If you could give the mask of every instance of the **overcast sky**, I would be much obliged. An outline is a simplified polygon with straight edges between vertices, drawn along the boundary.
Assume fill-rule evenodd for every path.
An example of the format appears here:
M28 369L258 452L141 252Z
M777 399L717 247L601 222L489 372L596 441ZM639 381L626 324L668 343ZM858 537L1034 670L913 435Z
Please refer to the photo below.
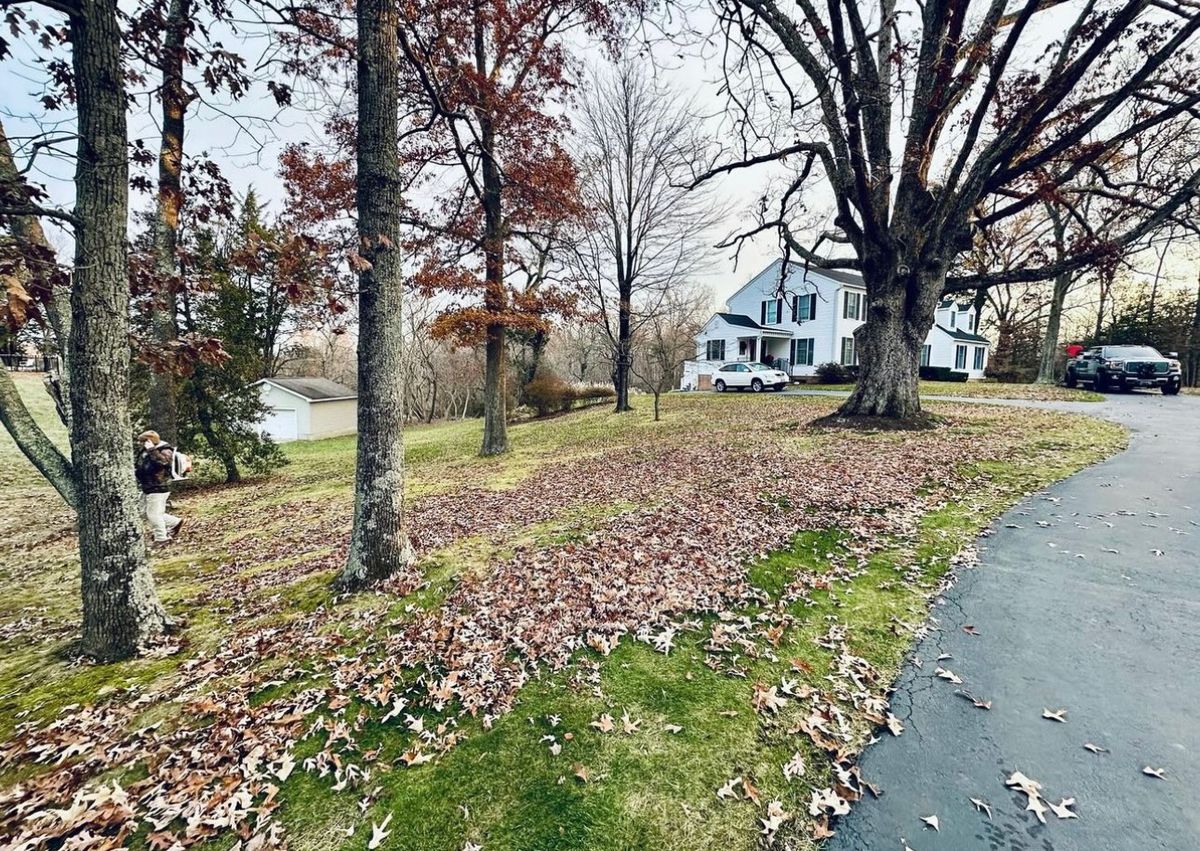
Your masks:
M298 108L279 111L260 84L251 96L238 103L199 104L188 117L185 151L206 152L219 162L239 196L252 186L269 206L279 209L283 193L276 173L279 151L289 142L323 143L320 115ZM653 65L662 82L691 100L711 123L714 138L721 142L720 135L727 131L720 121L726 102L719 90L721 71L712 48L681 49L666 45L655 48ZM17 148L21 138L48 128L41 103L44 75L36 54L23 44L17 44L12 58L0 63L0 109L7 133ZM776 238L764 236L744 246L736 266L731 251L716 251L702 282L711 290L715 307L779 254ZM768 184L768 171L741 171L721 179L713 188L727 202L731 218L712 236L712 242L750 223L749 211ZM73 197L71 158L41 154L30 175L47 186L53 203L69 208ZM152 150L157 150L156 107L141 95L130 115L130 138L142 138ZM1193 287L1195 279L1193 252L1181 248L1165 266L1173 285ZM239 49L253 65L263 48L263 39L251 38L241 41ZM701 15L692 21L701 33L711 27L711 19ZM136 210L146 208L151 198L134 194L131 202ZM69 246L69 237L54 228L59 246ZM51 113L62 123L57 126L70 132L70 119ZM1154 257L1136 263L1153 273ZM603 60L598 54L586 58L591 65ZM322 93L335 100L339 93ZM301 96L300 101L309 102L315 98Z

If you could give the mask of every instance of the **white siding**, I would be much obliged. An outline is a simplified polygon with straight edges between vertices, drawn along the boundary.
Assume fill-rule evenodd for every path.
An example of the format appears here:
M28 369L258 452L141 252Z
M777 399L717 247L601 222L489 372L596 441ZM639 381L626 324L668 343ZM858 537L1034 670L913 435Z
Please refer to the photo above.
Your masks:
M794 376L814 376L817 366L837 359L842 331L848 334L861 323L841 319L841 292L844 285L822 276L818 271L795 268L784 285L788 296L784 301L783 322L770 327L792 332L794 339L813 338L813 366L795 366L791 371ZM757 323L761 316L761 304L766 299L774 297L778 287L778 264L773 264L753 279L730 299L727 312L746 315ZM804 322L792 322L791 295L817 294L815 318ZM790 360L790 342L778 338L769 342L769 351ZM755 333L749 329L741 329L747 336Z
M277 415L269 415L259 426L278 441L283 442L292 439L288 434L288 411L295 411L295 439L306 440L356 433L357 424L357 400L351 399L313 402L265 381L258 385L264 404Z
M813 376L818 365L830 362L840 363L842 338L851 337L865 319L865 287L838 282L816 270L795 267L784 284L785 294L781 321L765 327L791 332L793 339L813 339L813 365L791 366L791 373L796 376ZM950 329L950 313L955 313L955 328L964 331L977 331L971 318L975 312L969 303L951 302L937 310L935 327L930 331L926 341L931 347L930 366L955 368L955 341L936 326ZM778 297L780 265L778 261L766 268L730 297L724 312L743 315L758 324L762 318L762 301ZM756 338L759 333L755 329L731 325L715 315L697 335L697 360L704 361L706 356L706 342L711 339L724 339L726 348L724 361L733 361L739 358L739 339ZM815 318L800 323L792 320L792 296L815 294ZM772 355L790 361L790 339L763 338L763 348ZM860 319L844 318L844 300L847 292L861 293ZM967 372L972 379L984 378L984 370L973 369L975 348L985 344L967 342Z

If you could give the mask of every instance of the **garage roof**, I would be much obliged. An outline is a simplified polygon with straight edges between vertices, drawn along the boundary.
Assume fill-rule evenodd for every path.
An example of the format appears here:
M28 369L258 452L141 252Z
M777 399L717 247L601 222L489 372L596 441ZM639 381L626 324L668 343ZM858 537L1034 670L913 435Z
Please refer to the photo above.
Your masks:
M352 399L357 398L357 392L346 386L322 377L295 377L293 378L268 378L255 383L269 383L312 402L317 402Z

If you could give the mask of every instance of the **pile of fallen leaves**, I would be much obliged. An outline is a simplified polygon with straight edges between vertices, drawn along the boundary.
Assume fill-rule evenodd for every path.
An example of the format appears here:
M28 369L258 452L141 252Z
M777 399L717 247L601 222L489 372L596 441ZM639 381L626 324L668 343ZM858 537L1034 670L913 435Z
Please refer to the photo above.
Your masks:
M782 605L859 575L873 551L911 537L921 516L965 487L957 471L966 461L1006 457L1006 441L964 441L950 425L920 434L822 433L818 448L801 449L795 406L778 403L755 409L759 426L779 422L751 441L738 429L715 441L667 441L547 466L508 491L471 487L438 493L414 502L410 522L419 553L432 553L466 536L502 537L580 506L620 503L637 506L597 522L580 541L520 549L459 581L439 604L427 610L411 604L381 621L377 611L330 605L267 627L247 615L264 613L261 592L335 566L342 557L349 517L343 505L301 504L286 513L293 528L276 537L236 539L205 597L228 600L236 631L214 652L186 661L176 679L147 691L114 694L92 706L75 707L50 724L25 722L0 750L0 766L37 765L27 778L0 793L0 833L10 849L119 847L136 831L146 831L150 848L179 849L230 831L238 835L240 851L276 845L284 838L274 815L278 787L297 767L329 779L332 789L358 795L365 811L380 773L433 760L461 740L457 715L479 716L486 725L511 709L519 689L539 672L567 667L584 647L606 655L627 635L669 652L676 632L696 626L695 615L715 616L707 649L709 664L737 676L738 654L766 652L792 624ZM828 816L842 814L866 787L852 762L862 724L901 727L887 709L886 685L864 660L848 653L845 634L833 623L824 640L838 658L828 689L817 690L794 681L754 685L750 701L763 714L793 703L800 715L794 731L831 756L837 783L813 796L814 836L828 835ZM753 622L736 611L768 602L747 580L746 565L805 530L841 529L846 543L827 572L797 576L782 600ZM408 744L390 765L359 741L367 722L388 725ZM423 584L419 563L378 591L398 601ZM763 814L763 833L769 840L791 815L771 801ZM314 546L319 550L274 572L246 569ZM174 703L183 711L166 723L139 725L150 708ZM297 765L296 746L308 737L318 740L317 752ZM123 787L109 772L137 765L141 771ZM789 770L798 777L805 770L798 753Z

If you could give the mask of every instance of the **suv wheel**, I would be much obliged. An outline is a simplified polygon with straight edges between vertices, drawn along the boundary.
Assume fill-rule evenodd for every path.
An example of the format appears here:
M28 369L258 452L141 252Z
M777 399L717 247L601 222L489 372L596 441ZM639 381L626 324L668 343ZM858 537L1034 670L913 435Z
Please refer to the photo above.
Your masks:
M762 391L764 386L762 381L760 379L754 378L751 384L751 388L753 392L757 393Z
M1106 392L1109 388L1109 383L1108 376L1102 372L1097 372L1093 385L1093 389L1098 392Z
M1179 395L1181 388L1181 381L1175 381L1162 385L1161 390L1164 395Z
M717 392L724 392L726 388L726 383L722 380L718 379L714 385Z

